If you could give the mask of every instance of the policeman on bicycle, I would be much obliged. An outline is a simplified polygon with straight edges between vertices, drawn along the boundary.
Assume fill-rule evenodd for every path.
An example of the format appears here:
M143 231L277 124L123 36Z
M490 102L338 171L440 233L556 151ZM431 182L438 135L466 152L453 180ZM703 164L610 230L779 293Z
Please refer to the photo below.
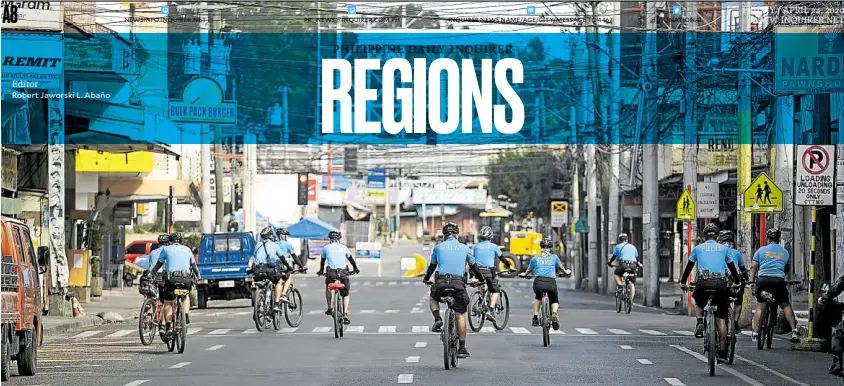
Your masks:
M607 264L610 268L617 257L619 259L619 263L614 272L614 277L617 284L617 292L623 288L622 277L625 272L630 273L629 279L631 283L631 289L630 298L633 299L635 295L635 285L637 268L643 266L638 260L639 255L637 248L628 242L628 236L625 232L618 235L618 243L613 251L613 255Z
M757 298L757 309L754 315L754 326L760 326L759 319L766 301L761 295L763 291L770 293L783 310L786 318L792 330L791 337L792 342L799 341L800 335L797 329L796 319L790 303L789 292L785 280L786 272L790 271L790 260L788 251L780 245L781 233L778 229L769 229L766 233L768 244L758 249L754 254L750 272L751 284L755 285L755 294ZM758 339L759 332L754 330L752 339Z
M735 264L740 272L743 283L749 282L749 275L742 253L736 249L733 232L729 230L722 230L719 234L717 241L721 244L727 246ZM736 295L736 299L734 303L735 315L734 326L736 333L740 333L739 320L741 313L743 303L744 289L744 284L740 288Z
M178 289L192 290L195 284L195 279L198 279L200 275L194 256L190 248L180 244L182 236L178 233L172 233L169 238L170 244L164 247L160 248L161 250L158 261L151 271L153 275L163 266L166 270L164 290L162 292L162 296L165 303L164 311L166 323L166 331L170 331L173 318L173 303L176 299L175 290ZM190 308L190 298L186 296L183 303L186 324L190 324L189 312Z
M276 310L279 309L281 302L287 302L286 298L282 297L282 266L292 271L292 268L285 259L285 254L273 240L274 233L271 227L266 227L260 231L261 242L256 246L253 257L248 264L247 272L255 272L256 277L256 281L261 280L268 279L274 284L274 297L276 301Z
M346 264L347 259L354 269L351 273L356 274L360 272L351 251L344 245L340 243L342 236L339 231L333 230L328 233L329 244L324 246L321 255L320 268L317 274L319 276L325 275L325 295L328 308L325 314L331 316L333 312L331 301L331 292L327 286L335 281L340 281L344 286L340 291L340 295L343 299L343 307L346 315L342 315L343 323L348 326L351 320L348 318L350 299L350 284L349 275L350 273ZM324 270L327 264L328 271Z
M553 247L553 243L549 238L545 238L540 241L541 254L535 257L531 260L527 270L519 276L525 277L531 274L535 275L533 286L535 297L533 304L533 313L532 326L536 327L540 325L538 316L540 305L544 295L548 294L549 301L551 308L551 319L553 330L559 330L559 323L557 314L559 306L559 297L556 279L557 269L569 276L572 272L566 269L557 255L550 253Z
M476 263L482 275L477 279L485 281L490 294L490 298L489 307L494 310L499 299L500 289L497 276L499 263L504 263L508 266L508 270L513 270L510 261L506 259L501 259L502 253L499 247L490 241L493 236L493 232L492 228L488 226L484 226L480 230L479 234L480 242L474 246L473 253ZM494 322L494 317L493 313L487 313L487 319Z
M283 254L286 258L290 258L293 262L289 265L292 267L294 263L300 266L302 272L307 272L307 267L295 258L295 251L292 245L287 240L290 233L287 229L283 228L277 229L277 239L276 243ZM280 300L285 303L288 301L285 295L289 290L293 280L292 275L288 272L283 272L281 279L283 282L283 287L281 291L281 295Z

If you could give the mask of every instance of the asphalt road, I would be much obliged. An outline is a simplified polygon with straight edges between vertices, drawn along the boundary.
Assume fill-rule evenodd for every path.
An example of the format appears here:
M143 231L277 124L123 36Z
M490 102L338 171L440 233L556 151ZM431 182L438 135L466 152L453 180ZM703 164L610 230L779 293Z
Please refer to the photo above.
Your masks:
M303 293L306 310L302 325L297 329L257 332L254 326L248 301L213 302L210 309L193 311L185 354L168 353L160 340L146 348L139 343L136 320L46 339L39 353L39 374L33 377L13 376L10 385L267 385L283 383L295 385L389 385L393 384L444 385L695 385L839 385L842 381L826 374L829 358L826 354L789 351L787 340L775 340L773 350L758 351L747 336L741 336L734 366L719 365L714 378L708 376L701 342L690 335L695 320L637 306L631 315L617 314L609 298L562 289L561 333L553 334L551 347L542 347L540 330L530 326L532 291L527 280L513 279L503 281L511 299L511 319L505 331L485 331L468 336L468 347L473 357L461 361L458 368L448 371L442 368L442 346L438 334L428 332L432 319L427 309L427 289L419 279L380 279L352 278L351 327L343 339L334 339L330 318L322 314L325 309L321 278L307 277L296 282Z

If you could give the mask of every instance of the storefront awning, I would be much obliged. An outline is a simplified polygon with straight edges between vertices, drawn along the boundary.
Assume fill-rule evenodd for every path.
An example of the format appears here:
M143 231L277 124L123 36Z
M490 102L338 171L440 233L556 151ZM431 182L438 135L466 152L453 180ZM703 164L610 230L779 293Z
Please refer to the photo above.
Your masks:
M177 198L187 198L191 196L190 182L182 180L162 180L110 178L101 178L99 182L100 190L109 192L111 198L121 198L132 197L133 201L154 200L158 200L167 198L169 194L169 188L173 186L173 195Z
M77 98L65 100L66 115L82 119L78 120L68 119L68 131L72 133L66 137L66 143L89 145L118 144L168 144L178 140L179 126L160 115L149 112L144 107L112 103L107 101Z

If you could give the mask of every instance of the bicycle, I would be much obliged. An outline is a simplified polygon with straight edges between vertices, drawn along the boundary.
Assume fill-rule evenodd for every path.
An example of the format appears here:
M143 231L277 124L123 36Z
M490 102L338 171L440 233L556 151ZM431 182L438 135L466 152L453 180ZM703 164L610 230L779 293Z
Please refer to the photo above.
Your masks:
M270 265L258 267L255 276L262 279L255 281L255 300L253 308L253 318L256 328L259 332L269 328L271 323L274 330L280 330L281 314L282 310L276 308L275 291L274 293L275 285L269 278L275 271L277 267Z
M332 315L334 326L334 336L338 339L344 336L344 331L345 325L342 318L345 314L345 310L343 306L343 296L340 296L340 290L344 289L345 285L338 278L328 285L328 288L331 293L331 304L334 304ZM337 270L341 278L343 275L350 276L354 274L346 269L342 270Z
M477 288L477 290L472 296L470 302L470 311L469 324L473 332L477 332L481 330L486 319L487 313L492 312L494 317L493 326L499 331L505 329L508 322L510 314L509 305L509 298L505 290L501 288L499 294L499 302L493 310L489 306L491 293L486 290L486 282L482 280L469 284L469 286ZM474 317L478 317L478 322L474 321ZM503 314L503 322L501 318Z
M290 287L285 294L289 302L284 303L284 315L288 325L294 328L299 326L302 320L303 314L303 308L302 297L299 291L294 286L292 282ZM304 272L303 270L298 269L291 272L291 274Z
M629 314L632 310L632 299L629 297L632 292L630 287L632 284L630 277L636 274L625 271L622 276L622 283L624 283L622 287L616 290L615 296L616 304L616 312L619 314L624 306L625 313ZM613 265L614 268L617 265Z
M714 376L717 360L716 356L719 349L720 338L715 320L713 320L717 307L711 303L717 290L711 289L706 289L707 301L704 310L704 351L707 355L708 368L710 376ZM740 285L730 285L730 304L725 322L728 330L727 335L727 347L730 351L728 360L729 364L733 363L735 344L735 327L733 322L734 318L734 311L732 306L736 290ZM695 286L694 282L685 288L687 291L694 292Z
M443 328L441 334L441 339L443 343L443 361L445 370L449 370L458 366L459 359L457 355L459 347L459 339L457 329L456 315L453 309L455 288L443 288L444 296L441 297L441 303L445 303L447 306L445 313ZM446 281L455 280L460 280L448 274L444 276ZM430 287L434 282L425 282Z
M139 316L139 335L142 343L145 347L153 343L155 333L161 325L163 314L163 309L162 305L158 300L158 287L155 280L151 278L144 278L142 277L139 284L139 293L144 296L144 300L141 306Z
M544 292L540 305L539 316L540 325L542 329L543 346L546 347L550 345L550 331L552 327L551 308L549 297L547 292ZM534 277L534 275L522 275L521 278L530 279ZM558 274L557 277L562 277L567 276Z
M183 300L189 293L189 289L174 289L174 293L176 298L173 305L173 319L174 317L172 334L167 343L168 352L172 352L177 348L179 355L185 351L187 331L185 313L183 305Z
M766 291L761 291L760 296L765 300L759 320L759 324L758 328L759 334L757 338L757 349L762 350L766 345L769 350L771 347L774 333L774 329L778 320L778 305L770 292ZM785 285L791 285L802 284L802 281L787 281Z

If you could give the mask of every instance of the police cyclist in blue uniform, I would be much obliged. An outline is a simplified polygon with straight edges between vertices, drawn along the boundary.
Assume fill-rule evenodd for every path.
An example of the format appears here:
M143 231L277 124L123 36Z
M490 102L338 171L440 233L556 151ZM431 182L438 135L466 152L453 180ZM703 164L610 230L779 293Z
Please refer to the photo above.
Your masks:
M520 274L521 278L533 274L535 277L533 284L533 290L535 294L535 298L533 304L533 313L532 326L540 326L538 315L540 306L543 297L547 292L551 309L552 326L555 330L559 330L559 323L557 314L559 307L559 296L556 279L558 270L566 275L570 275L571 271L565 268L557 255L550 253L554 243L548 238L543 238L540 242L541 254L535 257L531 260L527 269L524 273Z
M431 330L435 332L442 332L443 322L440 314L439 305L446 293L446 289L454 289L453 297L454 301L452 308L456 314L459 345L458 358L468 358L470 355L466 347L466 325L465 314L468 307L469 297L465 288L466 272L466 265L468 264L474 275L480 278L483 274L479 270L469 247L457 240L456 235L460 232L457 224L450 222L444 225L442 232L444 241L436 245L433 249L430 262L423 282L431 286L429 306L434 318L434 323ZM437 275L433 283L430 279L436 270Z
M628 242L628 236L625 232L618 235L618 242L613 251L613 255L607 264L610 268L617 257L619 259L619 263L614 272L614 277L617 284L617 291L620 291L623 286L622 279L622 275L626 272L631 274L629 277L631 284L631 292L630 297L632 300L635 296L635 287L637 268L643 266L638 260L639 255L637 248Z
M758 249L753 256L750 272L751 284L755 284L755 294L757 298L757 309L754 315L754 326L758 329L760 316L766 300L761 295L762 291L770 293L783 310L786 318L792 330L791 341L799 341L800 335L797 329L796 319L790 303L789 292L785 280L786 272L790 271L790 261L788 251L780 245L781 233L778 229L769 229L766 234L768 244ZM754 328L752 339L758 339L759 332Z
M190 248L180 244L182 236L178 233L172 233L169 238L170 244L160 248L161 250L158 261L151 272L154 276L162 266L166 268L165 285L163 292L163 298L165 302L164 314L167 326L166 329L169 333L172 324L173 316L173 302L176 298L175 289L184 289L190 291L195 284L195 280L199 280L200 274L194 256ZM189 312L190 310L190 297L185 296L183 303L186 324L190 324Z
M276 234L278 239L276 243L286 258L291 260L290 266L292 267L294 263L300 266L302 272L307 272L307 267L303 265L297 260L295 258L295 251L292 245L287 240L290 233L287 229L283 228L278 229ZM283 287L281 291L281 295L279 299L283 302L289 302L285 295L289 291L293 278L291 273L283 272L281 278L283 282Z
M734 303L735 314L734 327L737 333L741 332L738 321L740 317L743 303L744 289L744 283L748 282L749 280L748 270L745 264L745 261L741 252L736 249L733 232L729 230L724 230L719 233L717 241L721 244L730 248L729 254L730 253L735 264L740 273L743 283L736 295L737 297Z
M274 294L276 310L280 309L281 303L288 300L282 297L282 274L281 267L291 270L292 268L286 260L284 251L273 241L274 233L271 227L266 227L260 231L261 242L256 247L253 256L249 263L247 271L250 273L255 272L257 277L256 280L263 280L266 276L274 285Z
M320 268L316 275L322 276L324 272L326 278L325 283L326 287L325 292L328 308L325 314L331 316L333 312L331 301L331 293L327 287L337 279L345 286L340 290L340 294L343 298L343 307L346 315L342 315L343 323L347 325L351 323L348 317L350 298L350 284L349 275L360 273L352 254L348 248L340 242L342 236L339 231L333 230L328 233L329 243L323 247L321 255ZM354 269L350 274L346 263L347 259ZM327 264L328 270L324 271Z
M703 309L706 305L709 297L708 290L714 290L713 303L717 308L715 312L716 324L719 330L720 344L721 350L716 354L722 359L726 357L726 346L727 332L726 317L728 312L730 297L729 289L727 284L728 272L734 284L740 283L740 277L730 252L730 248L715 242L719 232L718 226L714 224L708 224L701 233L706 241L693 249L681 280L681 288L687 289L686 283L693 269L697 264L698 274L693 295L696 305L696 313L697 321L695 336L701 338L704 334Z
M489 308L495 309L499 298L500 288L497 277L499 273L498 268L500 262L504 263L508 266L508 270L513 270L509 261L505 259L501 259L502 253L499 247L490 241L493 237L493 232L492 228L488 226L484 226L480 230L479 234L480 242L473 247L473 254L476 263L482 275L478 279L486 282L490 295ZM487 319L493 321L495 316L491 313L487 313Z

